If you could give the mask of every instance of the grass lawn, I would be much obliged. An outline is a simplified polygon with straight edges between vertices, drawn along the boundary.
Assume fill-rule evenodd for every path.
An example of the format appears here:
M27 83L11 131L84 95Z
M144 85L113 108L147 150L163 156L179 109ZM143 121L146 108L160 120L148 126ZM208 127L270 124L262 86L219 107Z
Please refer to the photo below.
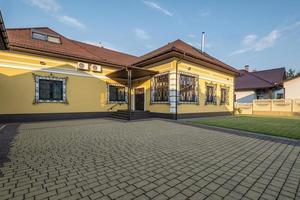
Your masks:
M286 137L296 139L300 139L300 117L272 117L250 116L236 116L232 117L219 117L205 118L194 121L190 121L191 123L196 124L202 124L211 126L215 126L247 131L265 134Z

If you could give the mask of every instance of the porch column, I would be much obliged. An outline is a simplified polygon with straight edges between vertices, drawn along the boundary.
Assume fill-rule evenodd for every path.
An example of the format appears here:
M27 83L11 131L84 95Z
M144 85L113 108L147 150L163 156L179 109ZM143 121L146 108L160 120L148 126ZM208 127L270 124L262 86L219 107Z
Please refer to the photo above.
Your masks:
M131 79L132 73L131 69L128 69L127 67L128 77L128 106L127 104L128 108L128 114L129 112L128 119L129 120L131 120L131 81L132 81Z

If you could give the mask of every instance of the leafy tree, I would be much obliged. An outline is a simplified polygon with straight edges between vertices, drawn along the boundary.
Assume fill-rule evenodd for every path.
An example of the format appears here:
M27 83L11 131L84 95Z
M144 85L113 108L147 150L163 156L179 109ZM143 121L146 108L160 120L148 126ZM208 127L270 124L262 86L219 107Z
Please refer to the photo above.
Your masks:
M296 70L295 70L291 68L290 69L286 71L286 77L287 79L292 78L296 76Z

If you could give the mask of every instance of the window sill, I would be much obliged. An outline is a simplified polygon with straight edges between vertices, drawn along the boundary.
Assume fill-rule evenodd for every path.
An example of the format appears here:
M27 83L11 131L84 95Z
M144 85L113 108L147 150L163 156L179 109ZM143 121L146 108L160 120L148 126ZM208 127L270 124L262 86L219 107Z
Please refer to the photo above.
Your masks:
M125 101L109 101L106 103L111 104L127 104L127 102Z
M177 104L197 104L198 106L199 102L187 102L181 101Z
M159 102L158 101L156 102L152 102L149 104L169 104L171 102L167 101L163 101Z
M33 104L46 103L61 103L68 104L68 102L63 100L38 100L33 102L35 103Z

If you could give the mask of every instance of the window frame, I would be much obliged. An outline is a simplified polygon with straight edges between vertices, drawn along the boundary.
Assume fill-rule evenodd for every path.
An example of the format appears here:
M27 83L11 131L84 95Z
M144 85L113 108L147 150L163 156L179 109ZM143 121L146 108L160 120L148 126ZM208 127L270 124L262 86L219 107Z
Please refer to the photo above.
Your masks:
M41 32L34 30L32 30L31 33L31 38L37 40L39 40L52 43L57 44L61 44L61 38L58 36L53 35ZM40 35L44 37L45 38L40 38L34 37L34 34ZM49 40L49 36L50 37L58 39L58 42L56 42L53 40Z
M166 72L158 74L151 78L150 86L151 90L151 102L149 103L154 104L169 104L170 102L170 72ZM168 76L168 93L167 97L168 95L168 100L166 101L156 101L155 98L155 86L154 81L155 83L154 79L160 76L163 76L166 75Z
M67 77L60 77L44 76L34 75L35 85L35 98L34 102L35 104L40 103L64 103L68 104L66 91L66 87ZM62 100L48 100L40 99L40 93L39 95L40 89L40 80L46 80L61 81L62 83Z
M125 86L120 84L116 84L108 83L107 86L107 103L110 104L117 103L124 104L128 102L128 88ZM110 86L120 87L124 87L125 91L125 100L123 101L111 101L110 98Z
M221 92L220 99L220 105L229 105L229 95L230 87L226 86L221 86L220 89L220 94ZM225 100L223 103L222 98L222 90L225 90Z
M206 89L205 94L205 105L217 105L217 93L216 95L217 88L217 84L210 83L206 83L205 88ZM212 91L213 93L213 101L206 101L208 100L207 96L208 98L208 89L206 88L210 87L214 90Z
M178 87L179 91L178 98L179 100L177 101L181 104L199 104L199 76L195 74L184 72L179 72L178 77ZM192 77L195 78L195 101L181 101L180 98L181 95L180 94L181 89L180 86L180 79L181 81L180 77L181 75L186 76Z

